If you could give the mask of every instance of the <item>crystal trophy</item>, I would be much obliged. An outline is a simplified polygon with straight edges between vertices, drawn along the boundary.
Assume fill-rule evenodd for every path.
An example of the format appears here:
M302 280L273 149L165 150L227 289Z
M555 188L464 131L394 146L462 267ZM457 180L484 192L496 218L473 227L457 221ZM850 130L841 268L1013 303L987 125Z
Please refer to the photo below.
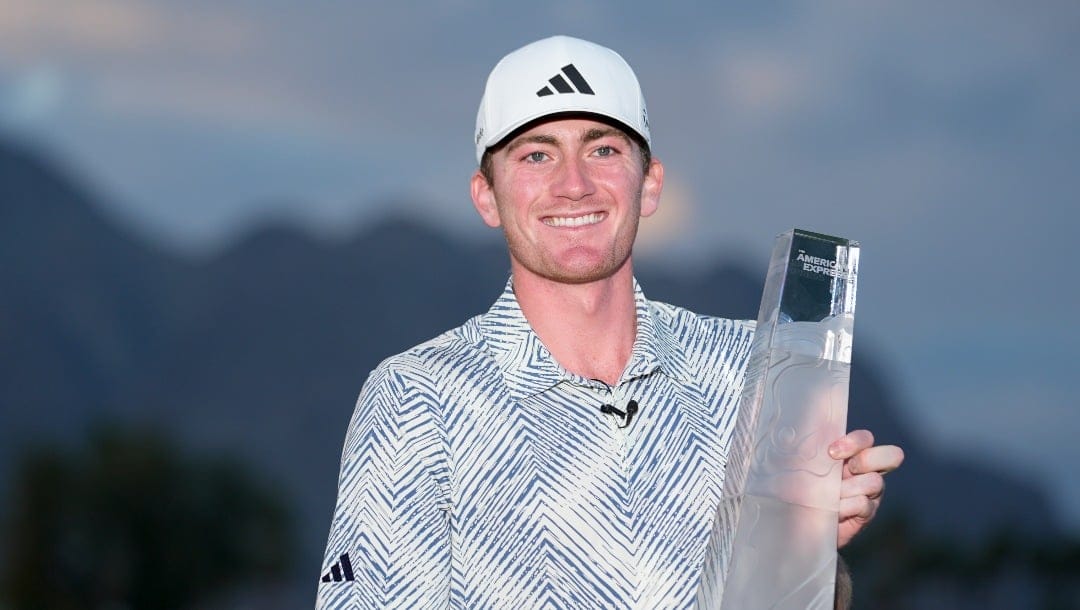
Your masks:
M857 242L796 229L778 236L771 258L728 457L720 505L715 516L697 599L699 608L713 610L831 610L834 606L837 532L842 462L829 457L826 447L845 433L859 247Z

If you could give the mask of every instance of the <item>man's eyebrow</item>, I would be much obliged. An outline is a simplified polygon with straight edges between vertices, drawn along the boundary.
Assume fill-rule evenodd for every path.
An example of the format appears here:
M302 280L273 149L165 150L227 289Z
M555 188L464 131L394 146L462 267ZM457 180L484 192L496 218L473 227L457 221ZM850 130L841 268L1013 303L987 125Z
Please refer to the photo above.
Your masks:
M517 138L510 142L506 149L508 153L521 146L526 144L533 143L556 145L558 144L558 140L553 136L544 134L536 134L528 136L524 136Z
M628 143L632 142L631 141L628 135L621 130L613 127L607 127L603 128L594 128L587 131L581 140L586 143L607 137L614 136L620 137Z

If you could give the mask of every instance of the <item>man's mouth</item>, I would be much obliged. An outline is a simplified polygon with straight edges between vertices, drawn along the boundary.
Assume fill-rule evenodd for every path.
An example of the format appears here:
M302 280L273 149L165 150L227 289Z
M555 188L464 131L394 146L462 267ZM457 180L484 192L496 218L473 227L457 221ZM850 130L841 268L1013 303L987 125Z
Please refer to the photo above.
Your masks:
M607 213L602 212L596 212L594 213L574 217L564 216L548 216L543 218L542 221L546 225L554 227L579 227L598 223L604 219Z

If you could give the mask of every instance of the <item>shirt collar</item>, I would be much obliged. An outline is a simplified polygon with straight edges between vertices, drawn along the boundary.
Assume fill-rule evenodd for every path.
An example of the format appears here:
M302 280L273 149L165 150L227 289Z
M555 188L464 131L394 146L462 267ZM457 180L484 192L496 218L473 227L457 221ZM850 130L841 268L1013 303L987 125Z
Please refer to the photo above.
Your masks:
M519 400L541 393L565 381L577 384L590 385L598 383L570 372L559 365L532 329L521 310L513 291L512 276L507 282L503 292L481 321L481 328L487 348L496 362L513 397ZM687 367L681 365L680 351L668 326L659 323L654 305L646 299L636 279L633 283L637 325L636 337L629 363L620 378L621 383L659 371L673 378L681 379Z

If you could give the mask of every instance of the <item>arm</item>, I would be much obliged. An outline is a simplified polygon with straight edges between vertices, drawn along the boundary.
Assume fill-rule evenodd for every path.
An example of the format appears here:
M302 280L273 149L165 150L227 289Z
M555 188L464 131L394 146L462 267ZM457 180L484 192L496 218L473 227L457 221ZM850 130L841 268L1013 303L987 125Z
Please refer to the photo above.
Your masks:
M831 458L844 460L839 515L838 548L844 546L872 519L880 505L884 487L883 475L899 467L903 461L904 454L901 448L893 445L874 446L874 436L867 430L855 430L830 445L829 450Z
M373 372L362 390L349 426L342 455L337 501L318 585L317 609L447 608L450 584L449 489L444 438L434 411L428 385L409 366L397 370L385 363Z

